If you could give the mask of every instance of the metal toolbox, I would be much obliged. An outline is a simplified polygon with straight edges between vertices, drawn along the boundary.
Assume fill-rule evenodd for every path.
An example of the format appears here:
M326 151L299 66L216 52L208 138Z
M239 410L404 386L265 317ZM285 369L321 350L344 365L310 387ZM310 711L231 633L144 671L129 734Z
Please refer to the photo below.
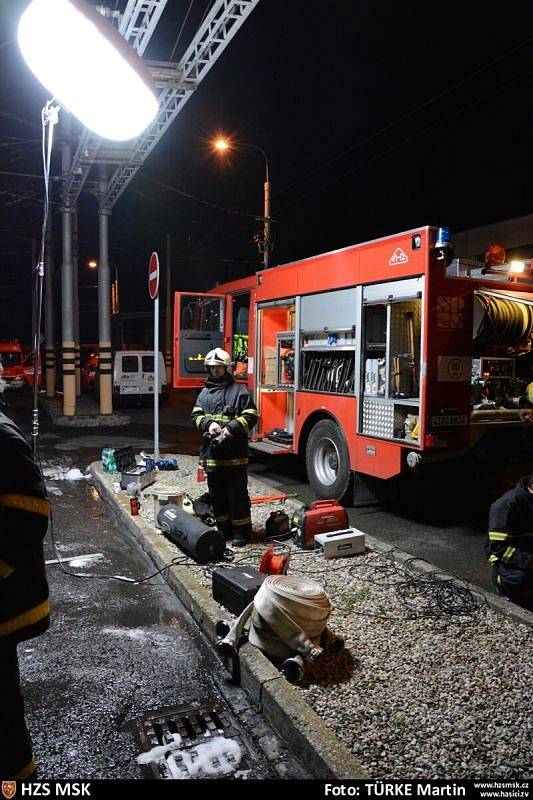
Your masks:
M121 473L120 485L121 489L126 490L129 485L135 484L135 491L140 492L155 482L156 478L156 469L147 471L145 467L140 465Z
M349 528L332 532L316 534L314 538L315 544L315 549L322 550L325 558L329 558L342 557L365 552L365 533L355 528Z

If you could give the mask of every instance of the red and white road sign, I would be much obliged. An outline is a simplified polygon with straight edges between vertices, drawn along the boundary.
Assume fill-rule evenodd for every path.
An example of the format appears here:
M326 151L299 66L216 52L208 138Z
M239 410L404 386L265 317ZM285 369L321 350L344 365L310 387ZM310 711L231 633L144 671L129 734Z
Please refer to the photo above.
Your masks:
M153 252L150 258L148 274L148 283L150 298L154 300L158 297L159 285L159 260L157 252Z

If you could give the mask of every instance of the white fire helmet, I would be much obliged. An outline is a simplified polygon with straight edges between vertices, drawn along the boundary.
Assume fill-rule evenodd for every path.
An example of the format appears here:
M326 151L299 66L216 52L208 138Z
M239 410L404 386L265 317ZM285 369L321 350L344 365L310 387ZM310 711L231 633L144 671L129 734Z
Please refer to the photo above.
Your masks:
M231 357L229 353L218 347L209 352L204 359L204 363L206 370L214 366L225 366L228 372L231 367Z

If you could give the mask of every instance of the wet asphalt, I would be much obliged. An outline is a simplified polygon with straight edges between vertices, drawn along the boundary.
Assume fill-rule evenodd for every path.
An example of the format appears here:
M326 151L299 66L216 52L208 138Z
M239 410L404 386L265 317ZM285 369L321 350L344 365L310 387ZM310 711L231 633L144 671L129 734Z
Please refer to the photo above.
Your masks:
M70 577L58 564L48 566L53 621L47 634L19 645L19 656L28 723L39 764L38 779L119 779L144 777L135 757L148 747L138 743L130 724L140 716L196 703L221 704L240 733L240 743L245 746L247 778L278 777L262 751L254 743L253 724L245 729L239 726L239 718L250 706L241 689L231 685L227 672L160 575L137 585L107 578L88 578L91 573L103 576L118 575L138 579L152 574L156 569L120 525L94 488L86 482L46 481L62 494L53 496L53 527L46 539L45 559L102 553L100 560L66 568L86 577ZM46 420L41 420L41 457L43 465L52 463L84 468L96 457L94 446L70 450L56 449L66 442L64 435L48 429ZM27 398L13 401L9 413L28 431ZM260 733L268 738L273 732L260 720ZM298 777L298 765L293 763L288 775Z
M226 671L160 576L137 586L113 580L69 577L57 565L48 567L54 613L49 633L20 647L21 670L27 703L27 714L39 762L40 778L137 778L143 776L135 760L141 749L128 724L143 714L195 702L220 702L228 691L239 709L247 709L245 697L229 685ZM492 593L493 588L483 551L488 506L473 515L463 495L454 505L454 494L443 486L443 506L455 512L445 520L438 507L428 509L423 496L410 508L376 504L348 510L350 523L389 544L426 560L446 572L469 581ZM90 484L49 482L63 493L55 498L53 536L61 556L102 553L100 561L74 571L141 577L153 573L153 566L117 522ZM55 428L41 412L40 447L42 462L83 469L99 457L104 446L132 444L137 452L153 446L151 409L130 409L131 425L121 428ZM295 494L305 503L314 500L302 468L294 458L253 457L249 471L276 490ZM187 422L193 395L174 399L161 412L161 452L198 453L199 439ZM12 396L10 413L29 434L31 404L29 395ZM250 777L273 777L272 767L254 744ZM46 558L57 557L49 535L46 544Z

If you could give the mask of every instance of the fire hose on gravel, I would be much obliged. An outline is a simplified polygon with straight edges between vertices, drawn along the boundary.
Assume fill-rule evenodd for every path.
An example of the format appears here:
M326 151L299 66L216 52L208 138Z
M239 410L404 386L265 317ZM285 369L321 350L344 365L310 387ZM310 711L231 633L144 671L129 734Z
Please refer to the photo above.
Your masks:
M331 613L331 603L323 588L315 581L304 576L272 575L265 578L252 603L247 606L235 622L231 625L225 620L220 620L216 627L217 636L222 637L218 643L219 654L235 663L238 659L238 650L246 624L250 620L248 641L267 655L281 662L281 670L290 683L299 683L304 676L305 665L314 661L325 651L338 652L344 648L344 640L331 632L326 626Z

